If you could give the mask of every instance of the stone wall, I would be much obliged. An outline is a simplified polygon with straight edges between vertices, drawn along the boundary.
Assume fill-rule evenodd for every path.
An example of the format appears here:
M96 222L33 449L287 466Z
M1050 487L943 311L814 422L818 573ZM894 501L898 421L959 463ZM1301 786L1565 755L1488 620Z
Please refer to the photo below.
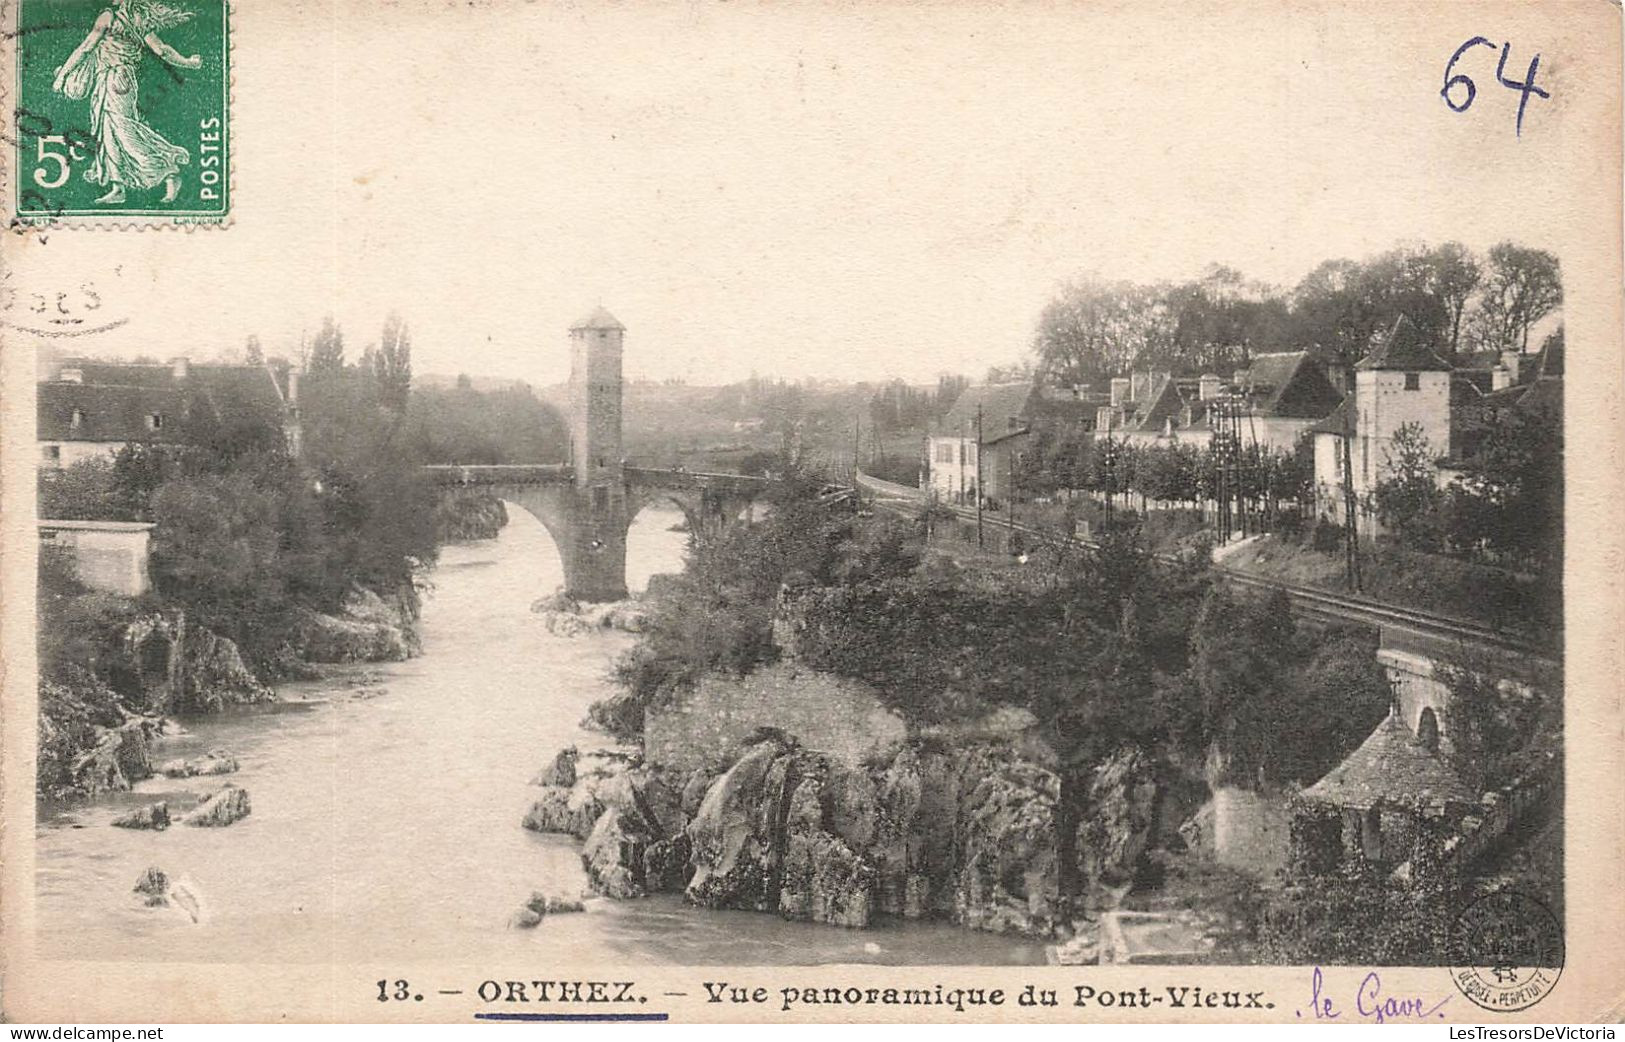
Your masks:
M108 521L40 520L37 525L42 548L55 548L71 557L79 581L88 587L130 597L140 596L150 589L149 565L149 534L154 526L150 523Z
M1397 685L1402 717L1413 734L1421 734L1422 717L1425 710L1432 710L1435 723L1439 730L1440 749L1448 754L1452 747L1447 710L1450 698L1449 688L1434 675L1434 662L1431 658L1385 647L1377 652L1377 658L1384 668L1391 683Z
M741 678L706 676L694 690L680 694L669 704L648 709L645 720L644 743L646 761L654 766L685 771L703 766L715 769L737 758L739 741L767 726L794 736L803 747L849 765L857 765L869 755L898 745L906 736L903 720L885 708L872 688L863 683L783 662L761 668Z
M1269 879L1286 866L1290 850L1291 811L1285 796L1264 794L1232 786L1215 789L1211 798L1180 831L1190 848L1222 865L1252 874L1262 879Z

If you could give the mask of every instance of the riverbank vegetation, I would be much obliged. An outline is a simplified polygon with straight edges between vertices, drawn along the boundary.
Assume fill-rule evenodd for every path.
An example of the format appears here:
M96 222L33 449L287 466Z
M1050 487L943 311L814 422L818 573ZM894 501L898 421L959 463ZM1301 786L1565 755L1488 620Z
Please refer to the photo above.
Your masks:
M1280 800L1318 780L1363 743L1389 711L1393 693L1369 633L1305 627L1293 618L1286 598L1249 596L1222 585L1200 550L1170 559L1153 556L1135 525L1119 523L1102 532L1098 548L1035 556L1030 564L988 568L928 544L923 524L822 503L791 481L766 519L693 546L685 572L654 597L646 630L616 666L624 691L594 714L627 741L639 739L647 712L672 703L709 674L744 674L786 656L802 668L862 681L907 725L909 755L948 756L944 770L973 773L986 757L990 721L1027 719L1020 741L994 756L1002 780L986 779L1012 829L1021 817L1019 787L1005 791L1008 777L1053 776L1056 791L1031 809L1053 828L1054 860L1021 839L1021 872L1046 872L1061 901L1095 902L1117 886L1141 893L1140 903L1202 898L1191 882L1215 875L1186 845L1180 826L1220 787ZM1245 876L1199 911L1235 959L1274 961L1328 958L1385 915L1406 927L1394 935L1392 961L1434 959L1421 948L1437 927L1437 910L1480 891L1482 881L1461 874L1431 878L1413 890L1394 885L1377 866L1362 863L1345 872L1280 880ZM1536 689L1485 683L1496 670L1479 663L1446 675L1460 709L1451 722L1463 739L1452 761L1477 792L1513 784L1504 768L1521 760L1533 734L1552 741L1561 682ZM877 787L898 770L888 753L867 771ZM851 839L840 863L860 875L864 847ZM956 887L983 868L960 864L944 879ZM1009 893L1037 894L1031 876ZM691 900L712 901L715 894L689 886ZM1522 849L1524 836L1513 836L1498 849ZM876 900L894 900L881 885Z
M442 498L421 471L426 462L483 462L498 452L500 423L524 421L512 444L554 458L562 451L562 426L551 409L524 391L481 393L467 387L421 392L412 387L410 330L392 316L375 345L348 362L341 330L329 321L315 340L295 408L261 398L221 394L189 401L162 444L130 444L111 455L39 473L38 512L44 518L150 522L150 593L133 600L83 588L64 554L42 552L40 567L41 792L67 794L87 784L73 767L106 730L134 715L190 712L269 697L268 681L310 673L309 661L353 661L413 654L419 586L444 540L491 537L507 519L501 503L488 497Z

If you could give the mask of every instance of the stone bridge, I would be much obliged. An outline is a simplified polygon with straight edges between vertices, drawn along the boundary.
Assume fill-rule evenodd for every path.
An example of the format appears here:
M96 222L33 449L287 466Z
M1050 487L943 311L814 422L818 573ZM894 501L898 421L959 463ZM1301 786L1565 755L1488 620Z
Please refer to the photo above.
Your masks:
M624 326L601 307L570 329L571 365L569 392L570 463L546 465L436 465L425 468L447 496L477 489L519 505L536 517L552 535L562 563L567 595L581 601L608 601L626 598L625 563L627 532L634 517L647 505L664 499L681 507L694 537L716 532L749 512L752 502L771 486L771 479L731 474L716 474L626 466L622 453L622 357Z

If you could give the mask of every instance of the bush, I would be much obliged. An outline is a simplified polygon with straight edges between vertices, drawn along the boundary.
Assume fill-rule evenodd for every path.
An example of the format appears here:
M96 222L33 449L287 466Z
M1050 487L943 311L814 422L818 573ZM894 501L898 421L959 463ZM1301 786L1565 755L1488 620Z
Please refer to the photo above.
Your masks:
M1309 532L1309 544L1316 552L1327 553L1339 552L1344 549L1347 537L1345 527L1325 517L1316 519Z

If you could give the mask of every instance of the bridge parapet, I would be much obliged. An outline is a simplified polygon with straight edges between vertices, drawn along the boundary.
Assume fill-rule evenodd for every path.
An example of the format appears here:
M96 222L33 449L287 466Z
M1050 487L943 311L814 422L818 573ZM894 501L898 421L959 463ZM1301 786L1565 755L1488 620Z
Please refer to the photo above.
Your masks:
M626 483L630 486L676 491L687 490L707 490L727 495L753 496L767 490L774 482L768 478L738 474L697 472L669 469L626 467L623 471Z
M428 465L423 468L429 475L434 484L444 487L553 484L569 483L573 477L573 470L569 464L546 464L542 465Z

